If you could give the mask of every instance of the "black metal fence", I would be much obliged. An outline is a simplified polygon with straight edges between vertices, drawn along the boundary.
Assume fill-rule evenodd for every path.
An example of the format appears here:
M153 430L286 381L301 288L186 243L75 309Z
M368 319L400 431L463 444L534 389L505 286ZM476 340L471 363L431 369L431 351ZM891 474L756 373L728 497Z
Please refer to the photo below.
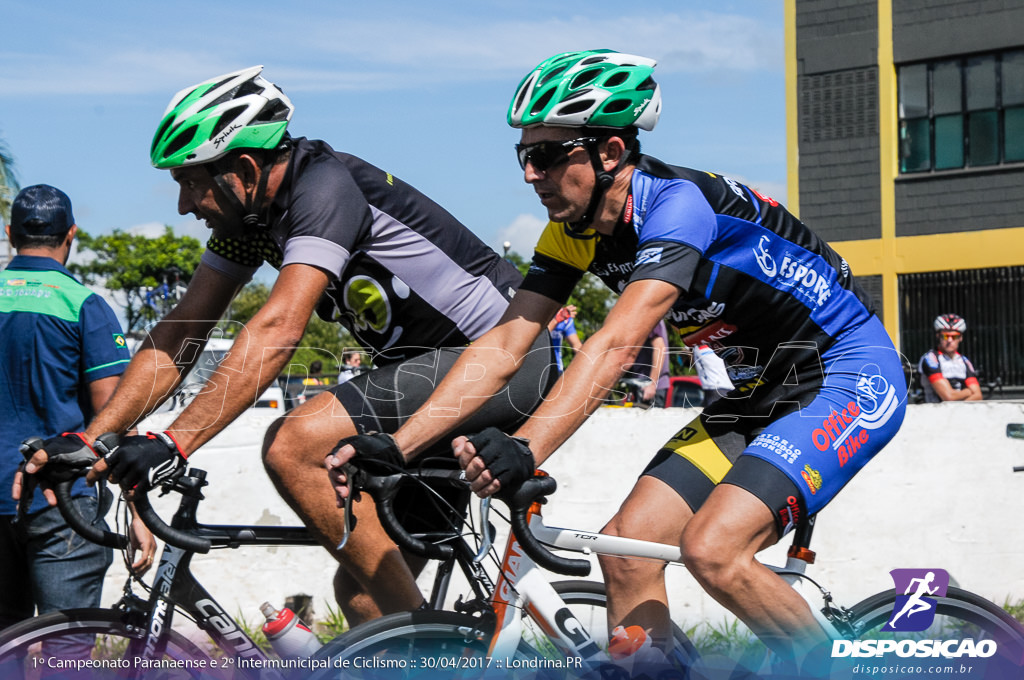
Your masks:
M907 274L898 276L900 302L900 335L902 353L915 365L922 354L935 344L933 321L939 314L956 313L965 319L968 329L961 346L961 353L968 357L979 372L983 386L998 379L1005 386L1024 386L1024 266Z

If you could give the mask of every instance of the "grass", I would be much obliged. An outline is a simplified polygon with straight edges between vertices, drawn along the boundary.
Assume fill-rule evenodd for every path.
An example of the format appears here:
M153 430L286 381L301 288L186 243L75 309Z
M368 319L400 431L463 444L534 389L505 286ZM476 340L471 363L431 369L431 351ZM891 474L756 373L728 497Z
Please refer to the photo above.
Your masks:
M1010 601L1008 596L1001 607L1018 621L1024 624L1024 599L1019 599L1014 602Z

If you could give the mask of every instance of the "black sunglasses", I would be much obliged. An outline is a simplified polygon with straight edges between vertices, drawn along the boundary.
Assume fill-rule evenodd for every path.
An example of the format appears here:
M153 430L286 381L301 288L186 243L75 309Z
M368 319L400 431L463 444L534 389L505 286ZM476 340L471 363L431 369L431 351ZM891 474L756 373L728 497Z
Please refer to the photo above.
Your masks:
M515 147L519 163L524 171L528 162L536 171L543 173L563 163L567 162L569 155L574 148L591 144L601 139L597 137L583 137L562 142L550 141L544 141L531 144L516 144Z

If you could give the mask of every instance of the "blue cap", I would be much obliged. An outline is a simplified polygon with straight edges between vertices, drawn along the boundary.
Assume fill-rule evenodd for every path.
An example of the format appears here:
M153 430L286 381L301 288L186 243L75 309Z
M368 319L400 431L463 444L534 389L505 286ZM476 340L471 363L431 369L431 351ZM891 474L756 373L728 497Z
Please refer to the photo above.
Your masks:
M58 235L66 234L75 221L70 200L66 194L57 188L44 184L39 184L22 189L12 202L10 227L13 234L29 236Z

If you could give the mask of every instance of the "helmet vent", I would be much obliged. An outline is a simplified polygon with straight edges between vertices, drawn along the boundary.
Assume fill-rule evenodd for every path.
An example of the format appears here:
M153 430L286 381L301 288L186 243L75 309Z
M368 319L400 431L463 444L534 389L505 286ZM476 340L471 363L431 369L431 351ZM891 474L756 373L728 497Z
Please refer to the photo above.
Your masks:
M200 109L200 111L205 111L219 104L232 99L233 90L229 90L218 97L210 100L207 104ZM214 92L233 79L231 76L218 82L211 87L207 89L207 92Z
M594 103L594 99L585 99L583 100L575 101L569 104L563 106L558 109L558 116L571 115L586 111L592 107Z
M540 87L554 79L559 78L566 71L570 64L566 63L551 70L542 78L537 81L535 87Z
M555 91L555 88L550 88L535 101L533 106L530 111L531 115L536 115L545 108L551 99Z
M613 73L610 77L606 79L603 85L605 87L616 87L620 85L628 79L629 74L620 70L619 72Z
M210 139L214 138L242 113L246 110L246 106L237 106L229 109L222 113L217 122L210 132Z
M589 57L579 62L581 66L586 66L591 64L607 62L607 58L604 56L595 56Z
M619 113L631 107L632 103L629 99L620 98L607 102L602 111L609 114Z
M152 154L156 149L158 144L163 138L172 123L174 118L172 115L168 115L160 126L153 140L150 153Z
M597 69L595 68L582 71L573 78L569 86L570 89L575 89L593 82L601 73L601 69Z
M195 136L198 126L192 125L179 132L167 146L164 153L165 158L171 157L180 150L192 142Z
M268 103L260 113L254 119L255 122L274 122L287 119L289 109L282 100L278 98Z
M637 86L637 91L644 90L650 90L652 91L656 89L657 85L652 77L648 76L642 83Z

